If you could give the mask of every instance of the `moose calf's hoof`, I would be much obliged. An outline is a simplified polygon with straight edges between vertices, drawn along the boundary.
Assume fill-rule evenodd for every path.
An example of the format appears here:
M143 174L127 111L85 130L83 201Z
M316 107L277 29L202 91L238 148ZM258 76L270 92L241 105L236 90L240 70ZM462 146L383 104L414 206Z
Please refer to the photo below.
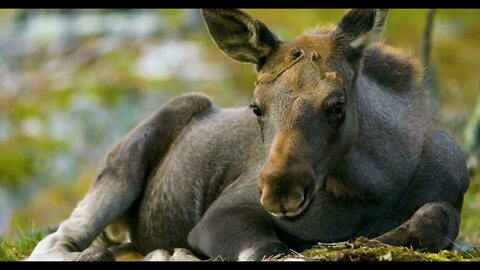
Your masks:
M172 256L167 250L161 249L155 250L146 255L143 261L200 261L200 259L199 259L192 254L189 250L181 248L175 248Z
M199 259L192 254L189 250L181 248L175 248L172 256L170 259L170 261L200 261L200 259Z
M166 250L162 249L158 249L149 253L144 257L143 261L169 261L170 255L171 257L170 253Z

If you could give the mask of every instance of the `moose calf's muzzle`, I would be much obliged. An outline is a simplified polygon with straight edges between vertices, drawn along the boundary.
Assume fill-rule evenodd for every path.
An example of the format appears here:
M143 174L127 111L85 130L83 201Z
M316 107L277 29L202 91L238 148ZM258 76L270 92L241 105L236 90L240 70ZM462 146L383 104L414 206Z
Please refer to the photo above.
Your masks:
M313 181L314 178L313 169L309 166L305 164L293 164L287 167L277 169L272 167L271 163L267 163L259 177L259 185L261 192L261 203L266 210L276 217L282 217L286 216L291 217L299 214L306 209L311 198L312 192L314 188Z

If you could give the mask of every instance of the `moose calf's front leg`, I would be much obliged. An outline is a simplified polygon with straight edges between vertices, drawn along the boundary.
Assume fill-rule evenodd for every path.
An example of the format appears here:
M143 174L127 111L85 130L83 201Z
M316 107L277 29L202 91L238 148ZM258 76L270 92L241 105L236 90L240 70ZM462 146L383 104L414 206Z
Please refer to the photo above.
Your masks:
M220 256L222 260L258 261L273 255L283 254L286 255L290 252L286 245L281 242L276 236L273 226L267 216L258 209L253 207L244 206L242 207L217 209L209 209L205 215L189 234L188 239L189 245L198 253L211 257L215 257Z
M99 174L85 197L74 210L69 218L60 224L59 229L54 233L48 236L39 243L27 260L85 260L108 259L112 258L111 254L106 250L92 248L85 250L92 242L110 222L125 212L140 195L148 177L161 159L177 136L194 116L204 111L211 106L210 99L200 95L190 94L174 98L141 123L114 146L108 154ZM97 252L104 253L96 256Z
M410 219L397 228L374 239L386 244L401 246L411 246L418 249L424 249L433 252L446 248L451 245L458 235L460 223L460 219L458 211L448 202L434 202L426 204L418 209Z

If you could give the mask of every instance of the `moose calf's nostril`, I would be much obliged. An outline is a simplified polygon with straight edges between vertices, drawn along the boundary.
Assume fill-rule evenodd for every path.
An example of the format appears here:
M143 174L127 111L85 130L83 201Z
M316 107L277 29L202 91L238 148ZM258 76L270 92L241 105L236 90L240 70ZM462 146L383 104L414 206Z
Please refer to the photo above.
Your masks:
M299 209L303 204L305 199L304 192L302 191L298 191L292 194L287 202L288 203L286 208L292 212L295 212L299 210Z
M273 188L269 188L263 189L263 193L260 200L263 207L273 215L279 217L288 216L292 217L297 215L303 211L306 207L307 202L307 198L306 196L307 192L304 188L300 186L292 187L287 191L281 192L277 189Z

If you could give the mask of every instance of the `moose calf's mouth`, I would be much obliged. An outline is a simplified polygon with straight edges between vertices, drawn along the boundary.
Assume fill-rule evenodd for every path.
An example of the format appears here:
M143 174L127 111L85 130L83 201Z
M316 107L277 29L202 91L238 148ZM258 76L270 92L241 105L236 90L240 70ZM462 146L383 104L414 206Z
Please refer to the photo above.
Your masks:
M267 210L270 214L278 218L287 217L293 217L297 216L303 212L308 206L307 199L305 199L301 204L298 210L291 212L285 211L287 212L277 212L279 213L272 212Z

